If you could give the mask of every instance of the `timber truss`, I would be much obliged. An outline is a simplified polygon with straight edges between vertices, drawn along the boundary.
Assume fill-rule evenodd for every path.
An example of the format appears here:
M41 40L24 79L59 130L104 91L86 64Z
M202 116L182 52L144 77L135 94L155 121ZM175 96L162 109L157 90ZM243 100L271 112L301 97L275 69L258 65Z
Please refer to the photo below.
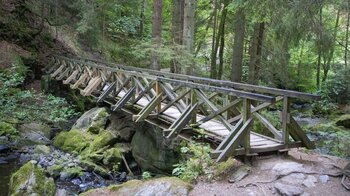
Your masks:
M164 137L169 140L178 137L186 139L199 132L206 135L206 139L212 144L213 148L212 156L218 161L223 161L230 156L243 155L253 155L259 153L285 150L295 147L305 147L310 149L314 148L314 144L307 137L290 113L291 99L320 100L320 96L299 92L226 81L169 73L102 62L74 57L52 56L52 64L45 70L54 79L62 81L73 89L79 89L82 96L94 96L97 102L104 102L109 104L112 111L122 110L132 114L134 122L146 121L162 128ZM264 116L263 111L270 108L279 111L280 121L278 125L271 123L269 119ZM258 123L265 131L253 129L254 123Z

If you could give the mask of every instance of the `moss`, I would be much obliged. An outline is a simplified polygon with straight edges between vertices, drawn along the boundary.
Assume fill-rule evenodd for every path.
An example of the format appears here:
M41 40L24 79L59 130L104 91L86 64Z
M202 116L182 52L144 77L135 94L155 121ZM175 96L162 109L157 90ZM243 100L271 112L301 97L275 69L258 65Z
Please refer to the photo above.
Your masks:
M5 122L0 122L0 136L5 135L16 135L18 133L16 129L12 124Z
M93 121L90 127L88 127L87 131L91 133L98 134L99 134L99 132L105 128L106 120L109 114L106 109L107 108L102 108L100 112L93 118Z
M120 148L112 148L107 150L106 150L103 155L103 164L106 165L113 165L113 169L118 171L120 163L122 160L122 152Z
M220 162L220 163L216 165L216 170L215 175L217 176L232 168L235 164L236 163L235 158L234 160L231 156L229 159L224 162Z
M44 171L40 168L37 167L34 163L30 161L24 165L15 173L11 176L10 183L10 191L9 191L11 195L28 195L32 194L37 195L55 195L56 188L54 182L52 178L46 178L45 175Z
M335 120L336 125L341 126L348 128L350 128L350 114L346 114L339 117L339 118Z
M52 151L51 150L48 146L42 145L37 145L34 150L34 153L43 154L47 155L48 154Z
M62 166L58 164L56 165L54 165L47 168L47 172L53 177L56 178L60 176L60 172L64 169L63 166Z
M62 172L65 172L67 174L68 178L73 179L71 178L79 177L83 175L83 169L81 167L77 166L78 167L71 167L63 170Z
M114 145L116 142L116 138L112 133L107 131L102 131L98 136L94 138L93 142L91 144L88 149L91 152L95 152L103 148L103 147L110 146Z
M82 133L81 131L73 129L74 130L72 130L68 132L62 132L54 138L54 146L68 152L75 152L79 153L87 147L88 147L91 141L92 141L92 137L87 133Z
M81 160L81 164L85 167L90 171L96 172L97 173L103 177L107 178L110 177L110 176L107 170L100 166L88 160Z

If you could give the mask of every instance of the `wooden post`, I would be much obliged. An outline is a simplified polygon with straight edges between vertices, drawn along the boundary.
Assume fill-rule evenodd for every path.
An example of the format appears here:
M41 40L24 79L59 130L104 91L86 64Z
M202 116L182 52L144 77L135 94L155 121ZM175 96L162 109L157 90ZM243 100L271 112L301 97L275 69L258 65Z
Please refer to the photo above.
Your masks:
M156 97L157 96L161 94L161 87L159 81L156 81L155 89L156 93ZM161 110L161 103L160 101L156 108L157 113L159 113Z
M223 102L223 107L229 104L229 96L228 95L224 95ZM228 119L228 111L225 111L223 114L224 118L227 119Z
M284 96L283 101L283 108L281 117L282 123L282 142L286 145L288 145L289 141L289 134L288 125L290 122L290 101L287 96Z
M243 100L243 112L242 114L244 124L246 122L247 122L251 115L251 101L249 99L245 98ZM244 145L246 154L249 154L250 146L250 127L248 127L246 131L246 134L244 140Z
M194 89L191 89L191 105L192 107L196 104L198 100L197 101L196 93ZM192 117L191 123L194 124L197 122L197 111L194 111Z

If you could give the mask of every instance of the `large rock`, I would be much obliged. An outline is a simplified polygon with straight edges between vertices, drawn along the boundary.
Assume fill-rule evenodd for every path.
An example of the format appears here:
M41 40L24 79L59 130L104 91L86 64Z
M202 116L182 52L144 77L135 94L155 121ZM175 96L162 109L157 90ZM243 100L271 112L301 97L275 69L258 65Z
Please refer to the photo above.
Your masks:
M297 196L303 194L304 190L301 188L297 186L290 185L284 184L278 182L274 185L276 189L282 196Z
M51 130L51 128L47 125L33 122L33 123L24 124L19 127L19 131L20 135L18 138L17 143L18 146L37 145L43 144L44 145L51 143L50 139L52 135Z
M350 128L350 114L345 114L347 115L342 115L338 120L337 118L336 125L338 126L342 126L346 128Z
M113 112L109 118L110 122L106 129L114 134L119 142L130 142L136 130L138 130L142 127L143 123L136 123L132 121L131 115L127 115L123 113L119 112L115 112L114 114Z
M132 150L132 154L136 161L139 165L144 171L149 171L157 173L169 173L173 170L173 165L177 164L179 159L179 154L175 151L175 147L174 143L169 143L164 139L163 135L162 130L153 126L149 125L145 125L143 129L138 129L132 139L131 146ZM171 142L176 142L175 140Z
M37 167L34 161L30 161L21 167L17 172L13 174L11 178L10 183L9 195L42 195L51 196L55 195L55 192L56 188L54 182L52 178L48 178L46 177L44 172L41 168Z
M160 178L151 180L143 182L139 180L132 180L127 182L120 185L116 185L105 188L102 188L89 191L80 195L84 196L107 195L130 196L128 195L139 196L185 196L189 194L189 192L192 188L192 186L186 183L175 177L164 177Z
M105 126L109 116L109 114L106 108L95 107L84 113L76 122L73 126L72 129L77 129L85 132L86 131L97 134L101 130L105 129Z

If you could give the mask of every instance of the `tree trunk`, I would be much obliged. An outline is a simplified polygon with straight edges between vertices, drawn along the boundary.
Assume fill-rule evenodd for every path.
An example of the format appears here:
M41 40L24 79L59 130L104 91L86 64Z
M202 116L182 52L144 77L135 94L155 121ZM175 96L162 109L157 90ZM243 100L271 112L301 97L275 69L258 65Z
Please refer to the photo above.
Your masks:
M320 76L321 64L321 60L323 48L322 43L321 41L323 37L322 32L323 31L322 24L322 8L321 6L319 16L319 20L320 26L318 36L319 43L318 48L318 53L317 66L316 81L317 89L320 89Z
M348 42L349 34L350 18L350 4L349 0L348 0L347 11L348 12L347 17L346 32L345 41L345 45L344 60L345 68L347 67L347 63L348 49Z
M185 0L184 11L184 19L183 38L183 43L187 51L192 54L193 50L194 43L195 23L195 16L196 0ZM186 67L185 74L190 75L192 75L194 66L194 62L193 62L188 66Z
M173 0L173 6L172 25L172 30L171 28L172 36L172 40L175 45L182 45L183 41L183 33L184 9L184 0ZM173 73L180 73L180 67L176 65L178 64L175 58L172 62L170 66L170 71Z
M259 74L261 66L262 47L264 34L265 28L265 23L258 23L260 24L255 24L254 28L254 32L252 38L250 50L249 74L248 82L251 84L258 84L259 78Z
M140 18L140 22L139 35L141 39L143 36L144 27L145 13L146 4L146 0L142 0L141 9Z
M217 35L217 28L218 14L218 10L219 4L217 1L219 0L214 0L214 13L213 28L212 43L211 60L211 65L210 78L214 78L214 80L217 76L217 72L216 59L217 51L216 47L217 39L215 38L219 37Z
M162 18L162 9L163 5L162 4L162 0L153 0L153 9L152 28L152 36L154 45L158 48L161 44L161 38ZM159 56L155 51L152 55L151 66L150 64L150 69L159 70L160 70L160 60Z
M334 52L335 48L336 40L339 24L340 12L340 8L337 12L336 20L335 25L335 27L333 33L333 42L332 44L330 53L327 60L324 65L323 70L324 70L323 75L322 81L325 82L327 78L330 67L331 62L333 59Z
M235 15L234 34L233 56L232 62L231 79L232 81L237 82L241 82L242 74L243 54L244 45L245 29L245 15L243 10L239 9L236 13Z
M219 58L219 67L217 79L222 79L223 71L223 67L224 61L223 57L224 53L225 39L225 25L227 13L227 7L228 1L226 0L224 0L224 6L221 17L219 30L220 40Z

